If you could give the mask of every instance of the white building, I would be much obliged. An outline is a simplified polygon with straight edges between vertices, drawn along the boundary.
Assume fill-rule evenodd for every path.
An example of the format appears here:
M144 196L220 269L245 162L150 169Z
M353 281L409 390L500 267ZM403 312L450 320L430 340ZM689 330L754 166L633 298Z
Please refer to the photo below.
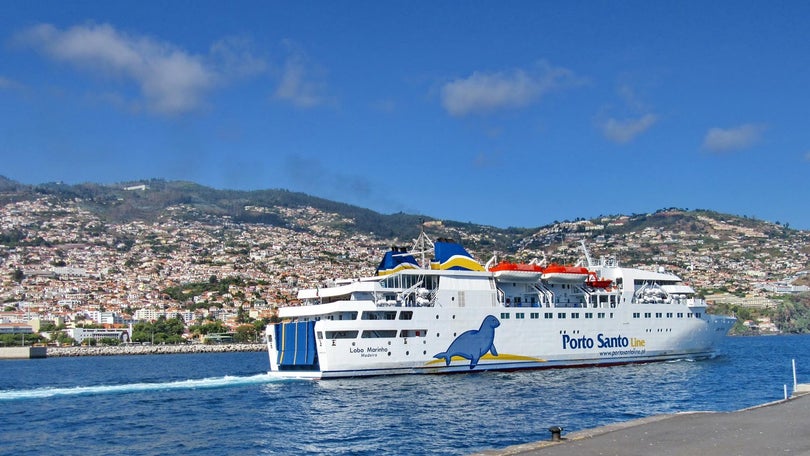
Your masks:
M123 342L131 342L132 331L131 327L128 328L107 329L101 328L76 328L66 330L67 334L77 342L80 343L86 339L93 339L100 340L106 338L110 338L117 339Z
M156 311L155 309L147 308L142 308L136 310L133 316L136 321L155 321L161 316L165 316L165 312L161 311Z
M101 324L119 324L123 323L123 318L115 312L107 311L104 312L100 311L89 311L85 312L87 316L95 322Z

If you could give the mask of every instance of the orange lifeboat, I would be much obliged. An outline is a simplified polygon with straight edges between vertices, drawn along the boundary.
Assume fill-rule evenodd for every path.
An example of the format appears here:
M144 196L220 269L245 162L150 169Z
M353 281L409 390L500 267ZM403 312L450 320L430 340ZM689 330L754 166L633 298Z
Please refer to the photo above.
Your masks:
M494 273L495 277L504 280L516 280L523 281L528 280L537 281L541 276L544 269L539 265L528 263L514 263L507 261L502 261L497 264L489 268L490 272Z
M582 283L586 281L590 274L590 271L584 267L559 265L553 263L543 269L542 279L550 283L557 284L573 284Z

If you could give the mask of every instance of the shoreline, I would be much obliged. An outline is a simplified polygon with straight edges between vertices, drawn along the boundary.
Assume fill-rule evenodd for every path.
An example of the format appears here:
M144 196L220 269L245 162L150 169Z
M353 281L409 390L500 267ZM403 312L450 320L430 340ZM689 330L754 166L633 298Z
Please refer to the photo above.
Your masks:
M251 344L247 343L229 343L227 344L190 344L168 345L132 345L110 346L98 346L92 347L82 346L60 347L47 347L47 357L109 356L128 355L147 355L180 354L215 353L240 352L258 352L267 350L266 344L260 343Z

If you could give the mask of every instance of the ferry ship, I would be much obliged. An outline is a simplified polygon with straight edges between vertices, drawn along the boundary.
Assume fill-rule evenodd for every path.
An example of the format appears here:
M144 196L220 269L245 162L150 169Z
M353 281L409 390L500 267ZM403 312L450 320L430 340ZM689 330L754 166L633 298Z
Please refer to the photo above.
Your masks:
M337 280L326 286L299 290L300 305L279 308L280 322L268 325L265 334L272 376L303 378L329 378L399 374L430 374L494 370L508 370L610 365L713 356L716 346L734 324L736 318L707 314L705 301L696 296L695 290L672 273L621 267L614 258L593 261L585 248L585 266L565 266L534 261L521 264L492 259L482 266L459 243L441 238L432 243L423 232L411 250L398 246L385 253L373 277Z

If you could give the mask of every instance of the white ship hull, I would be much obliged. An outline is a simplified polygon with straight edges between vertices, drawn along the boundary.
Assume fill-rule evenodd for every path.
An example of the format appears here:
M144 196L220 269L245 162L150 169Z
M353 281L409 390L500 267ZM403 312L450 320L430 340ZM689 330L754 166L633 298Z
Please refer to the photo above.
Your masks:
M683 358L702 358L712 356L719 340L725 336L735 320L725 317L702 315L698 318L681 306L671 305L647 304L638 306L639 312L673 313L673 318L637 319L616 310L572 308L568 309L532 308L475 309L407 308L397 309L413 312L413 319L405 322L398 320L316 321L313 328L318 369L279 369L277 346L270 340L268 344L272 372L284 376L322 378L374 375L465 372L487 370L508 370L618 364L659 361ZM497 357L487 350L473 367L471 360L458 355L452 356L450 364L433 356L446 351L460 334L473 330L477 331L485 318L490 315L497 317L501 325L495 328L492 344L496 348ZM396 331L397 337L362 338L363 331ZM340 332L352 334L358 332L355 338L325 338L326 332ZM419 329L420 336L400 337L402 331L413 331ZM545 313L555 314L546 320ZM392 308L379 308L390 313ZM586 320L585 313L593 315Z
M307 305L281 308L279 315L285 323L268 326L266 334L272 374L284 377L326 378L400 374L424 374L622 364L713 356L717 345L735 322L733 318L705 314L705 302L690 295L694 292L673 275L615 267L598 268L599 275L623 284L610 290L588 288L586 284L546 283L533 279L511 282L485 271L427 270L401 270L389 276L347 282L333 287L304 291L299 295Z

